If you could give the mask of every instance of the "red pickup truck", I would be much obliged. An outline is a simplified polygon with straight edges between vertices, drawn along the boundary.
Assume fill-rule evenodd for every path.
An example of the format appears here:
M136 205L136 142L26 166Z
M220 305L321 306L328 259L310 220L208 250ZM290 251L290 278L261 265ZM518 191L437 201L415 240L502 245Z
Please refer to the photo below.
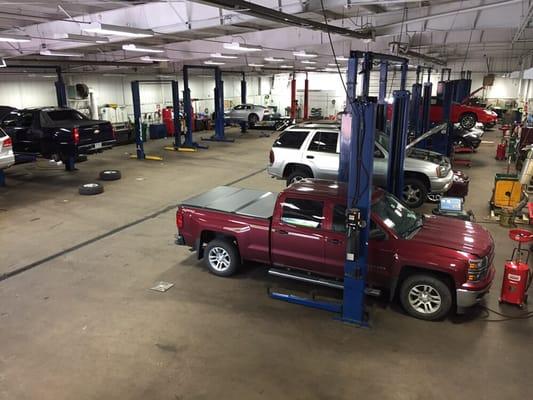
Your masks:
M215 275L227 277L236 273L243 261L254 261L275 267L300 271L342 283L346 248L345 218L346 186L338 182L322 180L304 180L288 187L279 194L224 186L216 188L185 201L179 205L176 215L178 232L176 244L189 246L197 252L199 259L203 258L208 269ZM490 234L478 224L437 216L420 216L402 205L393 195L376 189L373 194L369 245L368 288L387 289L391 299L398 297L405 310L414 317L429 320L442 319L455 306L457 310L474 305L488 292L495 274L493 262L494 243Z

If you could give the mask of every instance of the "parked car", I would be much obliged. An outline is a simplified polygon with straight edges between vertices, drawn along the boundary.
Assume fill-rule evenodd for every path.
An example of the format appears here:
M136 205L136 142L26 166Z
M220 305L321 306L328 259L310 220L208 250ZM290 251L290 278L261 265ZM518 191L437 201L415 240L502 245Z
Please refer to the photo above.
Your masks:
M14 107L8 106L0 106L0 121L3 120L6 115L12 112L18 110Z
M13 141L13 149L15 154L20 153L39 154L47 158L65 161L69 158L105 150L111 148L115 142L115 136L113 128L110 122L90 119L78 111L70 108L50 107L18 110L9 114L2 120L0 124L11 137Z
M252 126L257 122L265 120L269 118L271 114L271 110L267 107L262 106L258 105L248 104L242 104L236 106L231 110L229 112L225 113L225 117L231 122L248 122Z
M459 103L452 103L451 112L451 122L460 124L462 128L469 130L475 127L476 123L481 122L486 128L491 128L495 126L498 118L498 115L493 111L481 107ZM443 121L443 112L442 101L436 97L432 97L430 111L430 122L435 123L439 123Z
M274 143L270 152L270 158L267 171L270 175L279 179L286 179L287 185L291 184L305 178L330 179L337 179L339 164L339 125L334 123L320 124L307 123L287 128ZM453 182L453 173L449 159L435 152L413 147L422 140L427 139L428 135L422 135L407 146L404 167L404 202L410 207L416 208L428 200L428 194L438 194L446 192L451 186ZM374 155L374 184L385 187L387 179L389 139L383 132L376 132Z
M14 157L12 145L12 140L2 128L0 128L0 170L6 169L15 163L15 159Z
M345 210L347 201L345 184L323 180L304 180L290 186L279 194L224 186L216 188L185 201L179 206L176 214L177 244L191 247L204 262L210 272L223 277L234 275L240 268L242 261L252 261L278 268L303 271L306 277L314 276L342 283L346 253ZM367 287L387 290L391 299L398 297L403 307L412 316L428 320L444 318L455 306L459 312L464 308L475 305L488 292L495 274L493 265L494 243L488 231L478 224L445 217L419 215L404 206L392 195L377 188L372 197Z

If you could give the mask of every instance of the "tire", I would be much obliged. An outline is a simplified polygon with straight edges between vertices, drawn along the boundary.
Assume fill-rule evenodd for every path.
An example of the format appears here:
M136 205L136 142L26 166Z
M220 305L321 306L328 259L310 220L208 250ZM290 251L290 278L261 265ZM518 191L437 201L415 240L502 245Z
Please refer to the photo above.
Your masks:
M288 186L294 183L301 181L303 179L310 178L314 177L308 171L301 169L297 169L294 171L287 177L286 186Z
M424 183L420 179L414 178L406 178L404 181L403 197L402 200L407 207L413 208L417 208L423 205L427 198L427 189Z
M209 271L215 275L223 277L228 277L234 275L240 266L240 257L237 249L234 243L226 239L214 239L207 244L204 255L204 261Z
M460 116L459 122L462 128L468 130L474 128L477 122L477 116L473 113L466 113Z
M104 186L98 183L88 183L80 186L79 187L79 194L82 195L95 195L100 194L104 192Z
M250 114L248 118L248 122L250 126L254 126L258 121L259 123L259 116L257 114L253 113L251 114Z
M107 181L112 181L121 179L121 172L117 170L104 170L99 173L99 176L100 180Z
M408 277L403 281L400 291L400 301L405 311L410 315L419 319L432 321L441 319L448 315L453 305L452 294L448 285L440 279L434 276L427 274L416 274Z

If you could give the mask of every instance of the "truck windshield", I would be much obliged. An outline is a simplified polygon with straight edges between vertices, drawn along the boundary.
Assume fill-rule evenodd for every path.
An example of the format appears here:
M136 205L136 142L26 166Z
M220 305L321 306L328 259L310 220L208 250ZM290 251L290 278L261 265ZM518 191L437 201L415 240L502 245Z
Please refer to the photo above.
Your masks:
M382 198L372 205L372 212L378 216L388 228L396 232L401 238L406 238L423 225L423 221L421 217L406 207L397 199L389 193L385 193Z

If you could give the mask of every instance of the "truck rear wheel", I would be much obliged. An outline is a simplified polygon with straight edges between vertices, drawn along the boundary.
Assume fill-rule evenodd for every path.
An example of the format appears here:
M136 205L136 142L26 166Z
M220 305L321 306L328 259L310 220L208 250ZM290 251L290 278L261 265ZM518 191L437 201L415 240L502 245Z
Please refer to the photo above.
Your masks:
M214 239L208 243L205 252L204 261L210 272L218 276L224 277L228 277L236 273L240 265L240 258L235 244L229 240L225 239Z
M400 291L400 301L405 311L412 316L419 319L428 320L438 320L444 318L450 311L453 303L451 291L447 284L437 277L427 274L416 274L410 276L403 281Z

